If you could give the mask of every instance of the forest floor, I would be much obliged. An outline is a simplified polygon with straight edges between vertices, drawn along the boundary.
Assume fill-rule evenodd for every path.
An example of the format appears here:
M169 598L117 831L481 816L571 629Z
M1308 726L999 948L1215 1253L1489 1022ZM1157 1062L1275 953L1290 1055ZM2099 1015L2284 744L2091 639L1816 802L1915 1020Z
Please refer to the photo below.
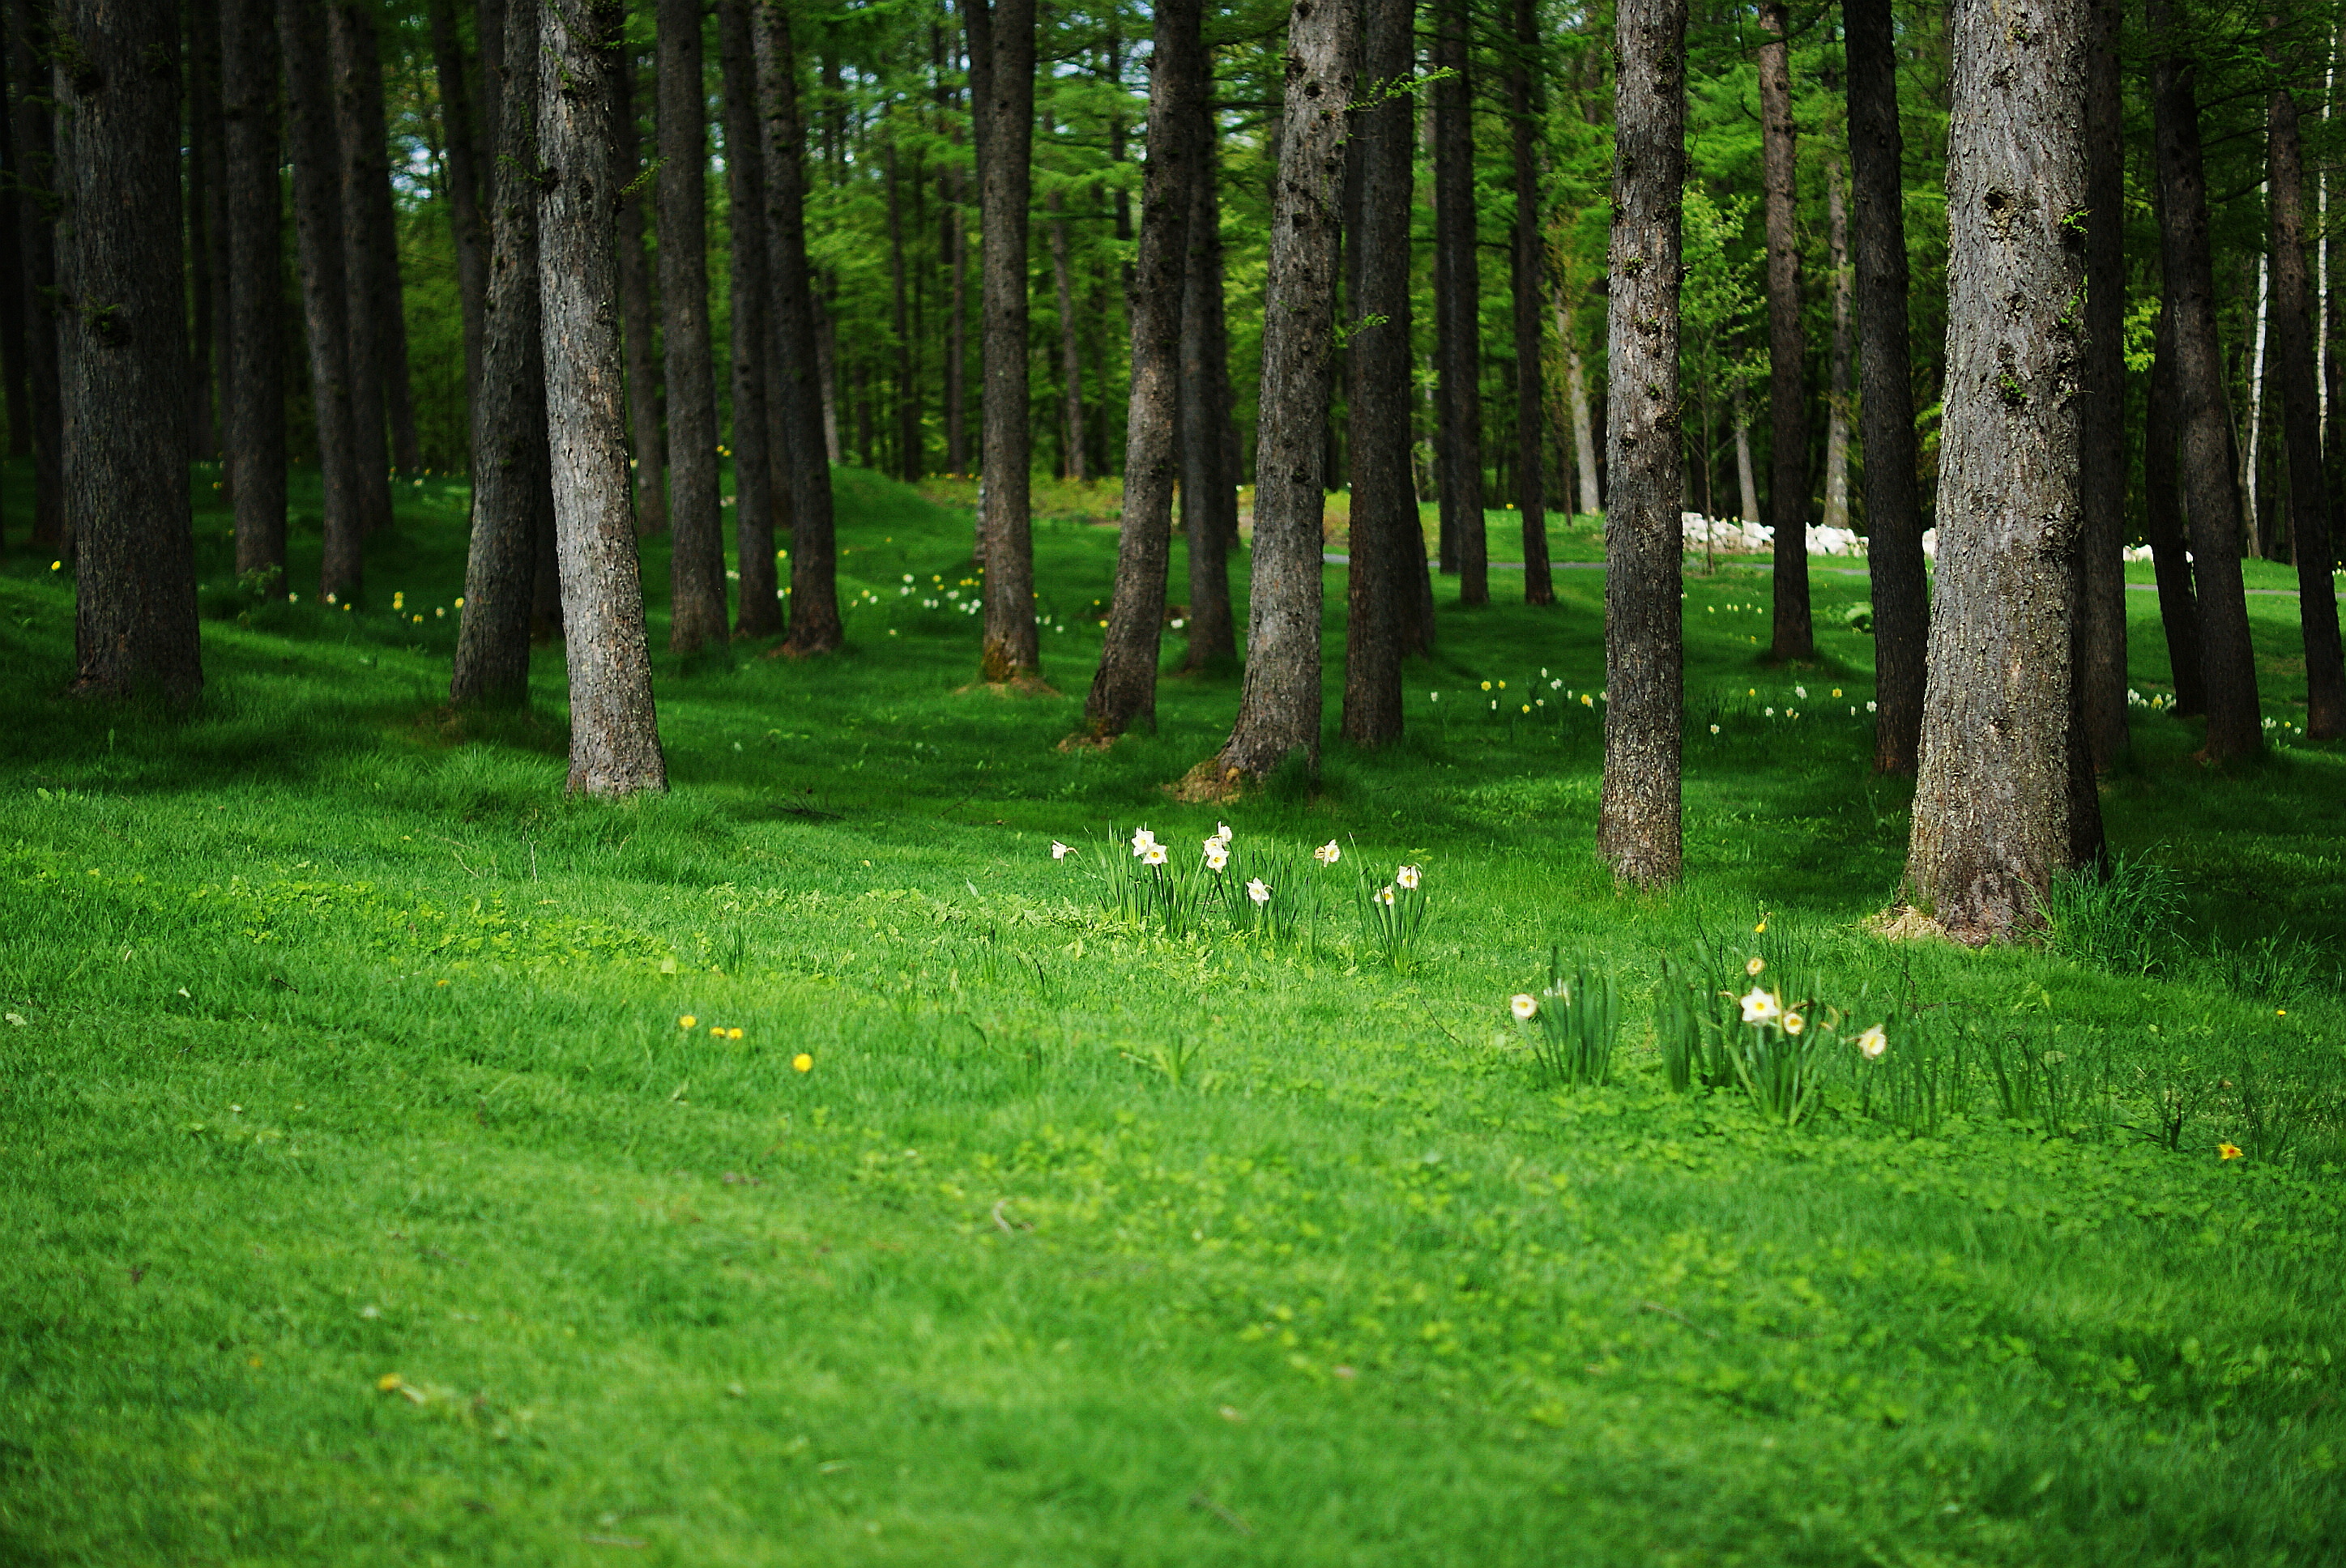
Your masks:
M1002 698L975 687L967 514L856 472L839 478L849 653L795 664L742 647L654 661L672 795L618 805L566 800L560 659L541 653L531 714L494 720L443 709L464 556L462 487L411 484L357 611L314 604L315 502L296 537L299 604L254 608L228 582L227 518L199 473L207 690L180 720L70 700L71 585L19 549L0 559L0 657L7 672L0 972L0 1563L2335 1563L2345 1553L2346 751L2293 741L2294 600L2251 600L2277 748L2249 770L2202 771L2189 725L2147 708L2103 805L2130 868L2111 893L2072 892L2045 948L1974 952L1869 935L1902 864L1909 787L1869 773L1872 641L1846 623L1866 584L1817 563L1815 663L1769 667L1765 572L1740 561L1688 580L1688 884L1668 898L1615 893L1592 853L1600 751L1601 573L1560 571L1556 606L1457 610L1444 578L1440 657L1408 669L1408 740L1214 814L1159 793L1227 733L1236 676L1167 679L1157 735L1063 753L1096 655L1115 535L1072 516L1037 526L1045 674L1063 696ZM1817 1057L1823 1097L1791 1126L1733 1084L1673 1093L1655 1042L1670 986L1749 956L1847 1027ZM1286 937L1118 913L1123 836L1147 825L1187 868L1219 815L1243 863L1326 900ZM1563 1088L1506 1005L1546 983L1551 949L1617 980L1625 1027L1611 1084ZM1423 868L1426 925L1397 963L1368 934L1361 896L1406 861ZM2167 692L2154 601L2130 595L2137 690ZM655 647L665 646L665 544L646 545ZM1331 724L1341 678L1341 569L1330 571ZM1865 1064L1846 1032L1879 1021L1891 1049Z

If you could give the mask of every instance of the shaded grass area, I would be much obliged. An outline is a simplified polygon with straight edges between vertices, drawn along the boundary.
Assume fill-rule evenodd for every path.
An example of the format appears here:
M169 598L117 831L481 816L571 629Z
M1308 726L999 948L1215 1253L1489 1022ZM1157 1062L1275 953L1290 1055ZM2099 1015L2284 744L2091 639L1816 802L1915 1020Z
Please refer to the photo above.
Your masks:
M849 655L791 665L746 645L656 664L674 796L614 807L565 800L559 650L540 654L533 711L494 719L441 709L463 559L461 488L411 485L357 610L314 606L315 535L297 533L299 605L236 605L218 508L199 514L209 604L204 705L185 720L68 702L70 597L42 560L0 562L0 655L10 671L0 1063L0 1562L1354 1563L2333 1562L2340 1552L2339 1176L2346 759L2295 745L2234 777L2197 769L2188 724L2137 714L2137 755L2104 792L2114 840L2173 879L2156 941L2108 942L2079 911L2048 952L1883 946L1857 925L1889 899L1903 853L1907 787L1869 777L1871 641L1839 623L1864 579L1817 574L1819 660L1767 667L1766 579L1737 565L1689 581L1688 886L1666 900L1615 895L1591 855L1600 754L1601 575L1563 572L1554 609L1443 610L1441 655L1409 669L1409 740L1222 810L1242 848L1341 843L1326 922L1298 942L1119 920L1089 871L1045 852L1148 825L1186 858L1218 819L1158 793L1227 732L1235 677L1168 679L1156 736L1063 754L1096 651L1114 536L1077 516L1037 526L1046 673L1065 696L1009 699L967 688L976 668L967 514L852 471L839 476ZM1892 1062L1959 1028L2066 1076L2067 1109L2004 1105L1984 1076L1926 1137L1882 1123L1852 1054L1833 1057L1821 1112L1789 1132L1728 1091L1668 1093L1652 1031L1662 958L1760 947L1865 1020L1892 1019ZM1504 1004L1544 978L1550 946L1617 976L1627 1022L1615 1084L1566 1092L1541 1080ZM1406 967L1382 967L1353 914L1356 881L1422 864L1433 915ZM2272 713L2292 698L2293 605L2252 604ZM2135 596L2136 684L2165 690L2153 605ZM654 644L665 647L665 545L648 540ZM1331 571L1331 718L1342 595Z

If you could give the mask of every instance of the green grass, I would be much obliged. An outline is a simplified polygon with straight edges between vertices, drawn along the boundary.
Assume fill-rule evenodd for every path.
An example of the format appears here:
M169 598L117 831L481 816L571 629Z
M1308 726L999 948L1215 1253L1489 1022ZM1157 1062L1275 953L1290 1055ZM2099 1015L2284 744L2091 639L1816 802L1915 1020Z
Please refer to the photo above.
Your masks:
M208 690L184 720L71 701L68 585L19 552L0 562L0 644L11 677L0 958L0 1563L2335 1563L2346 1540L2341 1310L2346 755L2293 743L2233 777L2197 769L2187 724L2137 713L2137 755L2104 792L2115 843L2168 875L2154 899L2068 890L2049 950L1972 953L1869 937L1902 861L1907 787L1869 777L1871 641L1839 627L1864 580L1819 572L1816 664L1764 667L1766 582L1741 564L1688 582L1688 886L1667 899L1615 894L1591 853L1600 747L1601 574L1560 572L1555 609L1444 610L1440 658L1408 671L1410 739L1217 813L1169 805L1159 790L1227 732L1234 678L1168 680L1156 736L1063 754L1096 651L1115 536L1076 514L1037 526L1047 698L973 693L976 627L942 593L969 575L967 515L854 472L840 476L849 655L793 665L744 646L655 664L673 796L613 806L565 799L559 657L541 652L533 713L495 721L441 711L462 569L462 489L428 480L369 556L367 608L314 606L315 529L297 530L297 605L237 616L219 511L200 511ZM1729 1088L1671 1094L1658 1047L1659 961L1693 962L1708 937L1892 1030L1881 1073L1829 1041L1821 1106L1789 1132ZM1332 890L1320 921L1290 938L1159 930L1111 913L1091 853L1145 823L1186 860L1217 820ZM1558 1089L1505 1011L1547 978L1550 947L1618 985L1623 1030L1609 1086ZM1355 916L1356 873L1423 864L1432 914L1407 962L1389 968ZM1917 1136L1892 1122L1891 1071L1964 1054L1956 1104ZM2293 600L2252 601L2270 714L2290 711ZM2152 600L2132 595L2137 687L2167 690ZM655 649L665 646L664 544L646 547ZM2172 900L2154 941L2121 941L2126 913ZM1292 862L1333 838L1347 858L1327 872Z

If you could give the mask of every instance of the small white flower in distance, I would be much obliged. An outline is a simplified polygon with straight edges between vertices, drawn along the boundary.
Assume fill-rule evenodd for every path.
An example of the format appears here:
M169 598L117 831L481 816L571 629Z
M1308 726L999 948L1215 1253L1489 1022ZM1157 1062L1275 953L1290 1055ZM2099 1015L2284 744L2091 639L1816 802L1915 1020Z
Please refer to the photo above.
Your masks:
M1414 891L1419 887L1421 874L1419 869L1413 865L1402 865L1397 870L1395 881L1402 889Z
M1270 897L1270 890L1259 877L1249 883L1247 891L1250 901L1259 905L1266 904Z
M1341 850L1337 841L1332 840L1312 851L1314 859L1323 865L1331 865L1341 860Z
M1374 896L1377 902L1386 907L1392 907L1395 901L1395 889L1391 885L1387 885Z
M1233 839L1233 831L1227 823L1218 821L1217 830L1211 837L1211 840L1217 840L1227 846Z
M1520 1021L1528 1021L1535 1016L1538 1009L1537 1000L1529 993L1518 993L1510 1000L1510 1007L1514 1016Z
M1808 695L1804 686L1796 686L1795 689L1796 697L1805 700Z
M1857 1042L1857 1047L1861 1054L1870 1060L1880 1058L1887 1050L1887 1037L1882 1025L1877 1024L1862 1033Z
M1756 977L1764 970L1764 960L1757 955L1748 961L1746 966L1747 976Z
M1168 852L1162 845L1152 842L1142 853L1141 857L1146 864L1152 866L1164 865L1168 860Z
M1054 840L1050 846L1050 851L1054 860L1061 860L1073 852L1071 847L1063 842Z
M1877 705L1873 700L1870 700L1865 704L1867 713L1875 713L1877 710Z
M1209 840L1205 849L1205 860L1210 870L1219 872L1226 869L1229 858L1228 850L1218 841Z
M1751 991L1740 998L1742 1022L1746 1023L1770 1023L1781 1016L1782 1009L1779 999L1773 994L1755 985Z
M1720 726L1713 722L1709 727L1709 732L1713 735L1717 735L1720 733Z
M1784 1014L1781 1025L1787 1033L1794 1035L1800 1034L1805 1027L1805 1021L1802 1015L1796 1012L1788 1012Z
M1150 850L1158 846L1153 831L1142 827L1137 830L1131 841L1132 853L1137 858L1145 857Z

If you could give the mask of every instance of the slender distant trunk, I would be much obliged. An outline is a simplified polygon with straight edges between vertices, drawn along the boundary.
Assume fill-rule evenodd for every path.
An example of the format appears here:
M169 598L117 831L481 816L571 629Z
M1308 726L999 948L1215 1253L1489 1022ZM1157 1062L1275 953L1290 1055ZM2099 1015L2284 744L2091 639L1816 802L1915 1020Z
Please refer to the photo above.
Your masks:
M944 414L948 473L964 477L970 471L964 389L967 350L966 318L965 217L959 199L959 176L950 171L941 179L941 240L948 278L949 293L944 372Z
M2160 52L2153 62L2153 111L2167 299L2171 308L2181 461L2200 631L2203 694L2208 719L2203 757L2218 762L2256 756L2263 749L2259 701L2240 564L2241 529L2224 392L2224 371L2218 332L2205 178L2201 155L2194 65L2173 52ZM2170 30L2167 0L2152 0L2150 22L2157 35Z
M2268 259L2259 255L2252 263L2255 278L2255 310L2249 360L2246 416L2246 449L2241 473L2245 499L2246 551L2261 557L2270 554L2267 511L2260 497L2261 442L2270 280ZM2267 197L2267 188L2260 185L2259 196Z
M1576 311L1561 288L1556 307L1558 333L1564 351L1575 457L1579 513L1587 516L1602 513L1603 505L1598 488L1598 466L1595 432L1585 366L1575 320Z
M844 463L838 402L839 378L835 329L830 308L827 280L815 277L811 298L815 327L815 359L818 390L821 401L825 461L833 467Z
M2320 449L2320 415L2308 280L2300 112L2285 86L2271 96L2268 116L2275 366L2283 402L2289 463L2291 543L2298 570L2308 695L2306 729L2309 738L2335 738L2346 733L2346 667L2341 667L2340 621L2331 575L2333 556Z
M14 459L30 456L32 417L27 377L21 210L26 199L16 180L21 172L15 138L13 106L17 96L9 85L15 70L5 36L6 12L0 8L0 167L10 178L0 180L0 379L4 379L8 455ZM5 542L5 529L0 526L0 542Z
M782 0L762 0L759 42L767 177L768 262L772 290L773 374L769 382L770 412L783 439L773 449L787 476L792 532L789 652L799 657L835 652L844 641L836 588L833 499L826 440L813 276L806 248L807 135L799 98L799 70L789 11Z
M1059 324L1062 398L1061 439L1063 476L1080 483L1086 478L1080 340L1075 311L1068 235L1061 193L1054 189L1046 198L1046 206L1052 216L1048 239Z
M2180 507L2178 453L2179 416L2174 378L2173 312L2163 299L2157 329L2144 435L2143 478L2146 538L2152 551L2155 577L2174 691L2173 712L2189 717L2205 713L2198 608Z
M1469 79L1472 10L1461 0L1442 0L1436 9L1435 63L1452 74L1433 86L1434 124L1435 245L1443 264L1437 280L1435 307L1444 449L1438 465L1443 531L1454 539L1462 606L1481 606L1488 603L1486 533L1484 515L1478 226L1474 184L1473 87Z
M628 64L621 46L623 12L618 0L556 0L546 17L538 62L538 142L546 174L541 213L542 310L551 473L564 606L572 736L568 788L574 793L613 796L666 789L666 771L657 729L638 565L627 491L620 346L610 306L617 295L613 74Z
M477 151L477 136L463 43L457 30L454 0L431 0L429 17L445 150L451 231L456 259L459 304L462 314L468 402L479 395L490 239L482 209L486 191Z
M1545 605L1554 601L1545 522L1543 340L1541 323L1544 275L1536 148L1538 107L1531 67L1540 46L1535 0L1514 0L1515 57L1509 71L1514 139L1515 200L1512 267L1515 367L1515 490L1521 519L1526 604Z
M671 530L670 651L686 653L728 638L721 499L706 257L707 210L704 60L701 0L658 0L657 17L656 133L658 174L654 183L668 422L668 515Z
M1236 538L1236 471L1227 456L1230 412L1225 399L1226 364L1217 352L1223 341L1220 217L1215 158L1206 155L1194 159L1185 233L1187 250L1182 288L1180 417L1181 458L1180 501L1188 573L1185 669L1198 670L1235 660L1237 654L1227 555ZM1199 147L1213 147L1216 128L1211 103L1202 97L1190 111L1191 134Z
M1891 0L1845 0L1855 300L1861 331L1861 437L1865 456L1864 494L1874 625L1877 704L1874 767L1881 773L1911 774L1917 766L1926 679L1928 589L1918 495L1908 308L1909 270L1902 213L1902 160ZM1739 424L1739 459L1749 489L1748 440ZM1757 508L1747 500L1747 515L1757 522Z
M1116 580L1101 660L1086 702L1086 730L1094 737L1111 738L1137 726L1153 730L1168 563L1172 502L1179 460L1177 437L1181 382L1182 287L1188 250L1187 234L1197 163L1210 148L1193 136L1197 107L1207 101L1210 85L1201 33L1199 0L1155 0L1144 188L1137 258L1127 300L1130 311L1131 375L1121 521Z
M1605 758L1597 846L1618 881L1641 888L1675 885L1681 871L1680 787L1683 707L1679 402L1681 206L1684 168L1686 0L1620 0L1617 7L1616 153L1609 259L1608 351L1614 391L1608 407L1609 488L1606 524Z
M1349 105L1354 97L1360 0L1299 0L1290 17L1276 194L1270 216L1258 433L1250 626L1239 709L1231 735L1216 758L1192 772L1196 782L1214 790L1266 775L1298 750L1316 771L1321 729L1322 464L1333 360L1337 249Z
M319 594L330 604L354 602L363 587L362 550L369 517L355 428L340 169L323 0L279 0L279 28L287 89L295 222L311 393L323 494L323 542Z
M636 526L639 535L659 533L668 526L665 488L667 462L658 359L655 347L651 270L645 250L646 230L639 132L635 107L636 57L622 41L607 76L613 91L614 164L618 188L617 224L618 300L623 334Z
M720 0L718 6L730 250L732 453L739 591L735 630L742 637L770 637L783 631L776 569L776 479L770 435L770 276L767 257L766 177L758 107L752 0Z
M18 159L12 172L22 184L17 208L25 294L26 376L34 476L33 540L36 550L63 552L70 547L63 500L61 369L59 360L60 319L56 306L56 237L53 201L55 184L55 137L50 95L35 87L49 81L50 9L33 0L12 0L10 13L12 72L18 86L12 114L13 140Z
M526 702L532 633L540 584L539 537L552 514L538 228L543 197L533 75L539 48L539 0L506 0L501 10L505 34L498 57L521 64L518 77L508 74L495 95L503 119L494 133L490 204L493 248L484 301L481 383L472 403L473 516L462 616L451 687L451 702L516 706Z
M1853 389L1852 279L1849 250L1848 220L1837 161L1826 164L1829 223L1830 260L1832 280L1832 319L1822 526L1832 529L1848 529L1851 419Z
M984 128L978 139L981 192L984 393L982 464L984 622L982 648L982 677L994 684L1040 677L1039 647L1034 608L1034 575L1029 510L1030 460L1027 270L1035 45L1035 0L962 0L971 52L973 113Z
M1797 142L1789 66L1788 9L1785 0L1762 0L1758 17L1765 41L1759 50L1759 82L1761 108L1770 369L1771 465L1768 512L1773 534L1773 657L1780 660L1804 660L1814 655L1805 537L1810 497L1804 376L1805 342L1800 290L1800 258L1797 232Z
M1402 736L1402 668L1403 633L1423 552L1411 464L1411 221L1413 195L1413 99L1396 85L1412 76L1413 0L1366 0L1359 109L1354 112L1360 190L1352 247L1355 282L1352 309L1350 415L1352 474L1344 694L1341 734L1363 748L1389 745Z
M1735 407L1733 433L1739 487L1739 519L1756 525L1762 522L1748 418L1745 413L1742 389L1739 383L1733 392ZM1916 705L1919 712L1919 687Z
M219 0L190 0L187 6L187 271L192 319L191 353L189 377L190 454L199 461L219 455L221 445L215 416L215 360L228 280L216 247L221 229L222 141L221 49Z
M269 0L224 0L222 10L225 215L230 260L225 280L227 313L226 481L234 507L237 575L276 572L269 591L280 596L286 590L287 477L282 224L279 123L279 50Z
M2079 515L2078 326L2069 314L2086 282L2086 250L2071 235L2087 203L2087 151L2076 107L2086 99L2090 0L2055 0L2034 10L2029 29L1999 25L1987 0L1958 0L1948 26L1953 44L1948 167L1950 357L1940 473L1938 567L1923 742L1906 872L1907 899L1950 935L1973 944L2020 936L2042 925L2040 896L2080 859L2070 818L2072 769L2085 759L2073 747L2070 611Z
M897 166L898 149L892 137L884 145L884 166L892 296L892 329L895 379L893 403L896 416L899 476L909 483L919 480L924 471L920 424L920 401L915 378L914 336L911 316L902 190Z
M2080 500L2075 685L2080 730L2094 773L2107 771L2123 759L2129 747L2127 708L2127 628L2123 552L2127 538L2126 381L2123 345L2125 302L2123 121L2119 56L2119 0L2087 0L2091 23L2085 122L2086 155L2085 354L2082 369Z
M188 481L188 344L180 244L179 104L176 72L156 66L174 55L176 12L166 5L114 6L100 0L68 0L54 12L58 58L55 79L58 107L71 127L71 155L61 190L66 243L58 263L66 314L66 504L76 541L76 693L107 697L155 692L176 703L191 699L202 686Z
M392 214L379 45L372 9L361 4L332 3L327 12L335 137L338 152L353 428L362 504L370 535L391 526L391 469L404 455L389 435L390 421L403 412L407 425L400 439L413 444L413 414L406 402L403 319L399 313L399 279L394 219Z

